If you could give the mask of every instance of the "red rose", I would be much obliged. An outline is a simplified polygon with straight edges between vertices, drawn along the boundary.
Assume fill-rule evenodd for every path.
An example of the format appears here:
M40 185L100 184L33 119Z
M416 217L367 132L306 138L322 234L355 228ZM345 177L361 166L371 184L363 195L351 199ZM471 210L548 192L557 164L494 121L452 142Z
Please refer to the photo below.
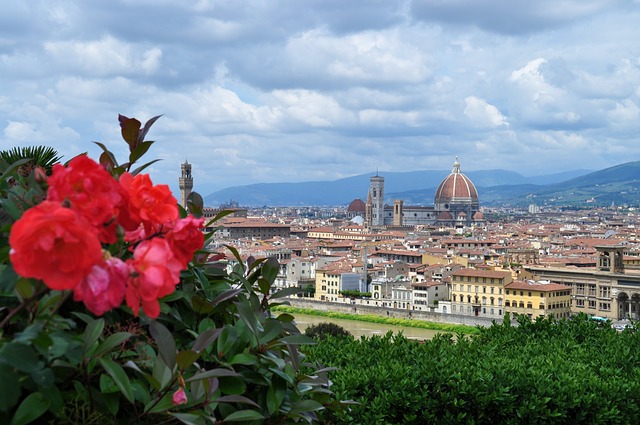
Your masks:
M102 263L94 266L91 271L74 289L74 301L83 301L88 310L99 316L112 309L121 305L125 296L127 280L129 279L130 271L128 265L118 258L109 258Z
M142 242L134 249L133 259L126 261L134 269L134 276L129 281L126 294L126 302L137 317L141 304L144 309L146 315L154 319L161 313L158 299L170 294L175 290L175 286L180 280L180 272L183 268L180 261L174 256L167 241L161 238L154 238Z
M70 203L70 208L77 212L99 231L101 241L107 243L114 243L116 239L116 227L114 221L123 202L120 185L102 166L85 155L81 155L72 159L66 168L59 164L54 165L52 174L48 181L49 186L47 197L49 201L61 202L66 201Z
M72 289L85 277L89 274L93 266L102 261L102 252L96 229L91 226L86 220L71 209L62 207L58 202L45 201L26 211L20 219L13 224L9 238L11 261L16 272L21 276L41 279L49 288L57 290Z
M179 215L177 204L177 200L173 197L169 188L167 185L153 185L149 176L145 174L133 176L128 173L124 173L120 178L120 184L124 189L127 194L128 202L128 217L123 217L122 221L128 224L124 227L128 230L133 230L138 226L131 226L136 223L143 223L146 233L150 235L157 232L162 231L165 226L171 226L174 221L178 219Z
M171 230L164 237L169 243L174 254L182 263L184 268L193 257L196 250L203 248L204 240L204 236L201 230L204 222L203 218L197 219L190 215L176 222Z

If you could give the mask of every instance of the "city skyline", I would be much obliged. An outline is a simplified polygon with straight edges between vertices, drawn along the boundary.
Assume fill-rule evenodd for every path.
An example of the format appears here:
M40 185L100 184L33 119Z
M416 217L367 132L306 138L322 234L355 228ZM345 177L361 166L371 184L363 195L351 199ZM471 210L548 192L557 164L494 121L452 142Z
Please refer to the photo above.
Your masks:
M458 155L466 170L506 169L530 176L580 169L597 170L640 159L640 146L635 142L640 126L640 49L637 45L640 5L639 1L559 1L520 2L493 0L480 3L469 0L442 1L304 2L283 1L231 4L204 0L185 4L163 1L71 2L24 2L8 0L0 20L0 149L40 144L54 147L67 158L86 150L96 159L100 151L91 141L105 142L124 161L127 151L119 136L118 113L144 121L163 113L147 137L157 141L147 157L163 159L149 168L154 182L168 184L177 196L180 165L186 159L193 164L194 189L204 195L231 186L265 182L329 181L373 171L447 170Z

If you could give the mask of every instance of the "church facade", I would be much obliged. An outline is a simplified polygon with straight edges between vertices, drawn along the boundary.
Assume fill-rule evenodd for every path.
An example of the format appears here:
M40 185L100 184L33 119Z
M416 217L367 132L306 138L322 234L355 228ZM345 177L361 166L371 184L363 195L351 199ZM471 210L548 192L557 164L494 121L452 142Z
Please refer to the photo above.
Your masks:
M384 177L377 175L370 178L370 185L365 206L365 222L368 228L378 228L396 226L436 225L462 227L483 222L484 217L480 209L477 189L471 180L460 171L460 164L456 158L452 171L440 184L436 192L433 206L406 206L402 200L394 200L392 205L384 204Z

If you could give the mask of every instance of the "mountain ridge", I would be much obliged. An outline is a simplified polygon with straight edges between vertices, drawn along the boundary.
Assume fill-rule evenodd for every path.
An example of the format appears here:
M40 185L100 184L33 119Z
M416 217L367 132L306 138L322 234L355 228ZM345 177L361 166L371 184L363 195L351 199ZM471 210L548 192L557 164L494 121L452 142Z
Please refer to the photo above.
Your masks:
M330 181L313 181L292 183L288 182L276 183L258 183L249 185L229 187L212 193L205 197L205 204L209 206L217 206L232 200L244 206L296 206L321 205L330 206L347 205L356 198L365 200L369 186L369 178L377 174L385 177L385 191L390 202L394 199L404 199L406 204L419 205L432 205L435 191L440 182L449 174L450 170L426 170L422 171L366 173ZM483 191L490 193L495 187L544 187L551 184L559 184L563 181L575 179L594 173L590 170L576 170L546 175L527 177L512 171L496 169L464 172L480 190L481 205L484 201ZM506 186L503 182L510 182Z

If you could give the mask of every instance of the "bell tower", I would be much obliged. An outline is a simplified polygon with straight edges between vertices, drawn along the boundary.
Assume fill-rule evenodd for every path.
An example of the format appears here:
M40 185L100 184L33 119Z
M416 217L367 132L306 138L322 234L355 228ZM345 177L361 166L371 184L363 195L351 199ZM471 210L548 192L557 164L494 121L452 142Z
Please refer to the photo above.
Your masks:
M180 200L180 204L187 210L187 200L189 196L192 191L193 187L192 167L186 159L185 161L181 166L181 177L179 178Z

